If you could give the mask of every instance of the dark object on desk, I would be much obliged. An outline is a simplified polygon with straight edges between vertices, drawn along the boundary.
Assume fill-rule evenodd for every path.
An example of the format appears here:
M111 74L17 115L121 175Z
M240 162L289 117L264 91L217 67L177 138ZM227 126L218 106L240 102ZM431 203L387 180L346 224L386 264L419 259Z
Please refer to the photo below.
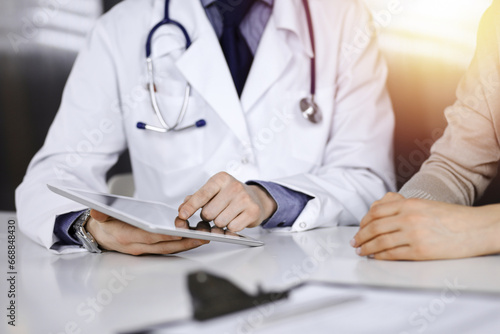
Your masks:
M220 316L277 301L288 297L288 291L267 293L261 292L254 296L246 293L227 279L216 276L204 271L200 271L189 274L188 278L188 286L194 311L193 318L200 321L206 320Z

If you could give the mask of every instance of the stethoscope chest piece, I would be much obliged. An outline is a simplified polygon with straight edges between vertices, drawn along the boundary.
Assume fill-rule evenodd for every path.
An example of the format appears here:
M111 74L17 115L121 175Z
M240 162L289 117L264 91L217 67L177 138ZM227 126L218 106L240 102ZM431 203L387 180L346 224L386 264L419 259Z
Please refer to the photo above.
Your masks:
M322 115L317 105L314 101L312 97L305 97L307 98L303 98L300 102L300 107L303 117L311 122L315 124L320 123L322 120Z

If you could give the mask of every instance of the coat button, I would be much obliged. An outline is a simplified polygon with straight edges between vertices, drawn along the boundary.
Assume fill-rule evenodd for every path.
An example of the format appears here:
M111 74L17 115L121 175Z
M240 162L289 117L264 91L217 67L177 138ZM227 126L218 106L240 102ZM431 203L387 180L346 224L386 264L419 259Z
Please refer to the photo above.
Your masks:
M304 222L300 222L299 225L300 228L305 229L307 226L308 225Z
M241 160L241 163L245 165L249 163L249 159L247 157L243 157Z

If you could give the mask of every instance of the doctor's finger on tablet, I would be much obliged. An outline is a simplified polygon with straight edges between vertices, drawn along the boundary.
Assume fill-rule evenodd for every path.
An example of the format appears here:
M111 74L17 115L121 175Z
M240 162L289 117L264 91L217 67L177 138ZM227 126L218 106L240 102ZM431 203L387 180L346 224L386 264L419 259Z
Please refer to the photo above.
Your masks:
M223 173L218 173L210 178L201 188L192 195L187 196L179 208L179 218L188 220L198 209L205 207L208 203L213 201L218 194L230 184L233 183L234 178L232 178L229 174ZM230 203L230 198L218 196L216 203L219 210L224 209ZM211 220L209 217L202 217L202 218Z
M210 178L197 192L192 195L187 197L183 204L179 206L179 217L183 219L187 219L193 215L198 209L202 208L201 215L204 220L213 221L217 227L227 227L234 231L239 231L247 227L253 227L258 225L271 216L276 209L276 204L272 198L263 190L258 186L252 185L245 185L227 173L221 172Z

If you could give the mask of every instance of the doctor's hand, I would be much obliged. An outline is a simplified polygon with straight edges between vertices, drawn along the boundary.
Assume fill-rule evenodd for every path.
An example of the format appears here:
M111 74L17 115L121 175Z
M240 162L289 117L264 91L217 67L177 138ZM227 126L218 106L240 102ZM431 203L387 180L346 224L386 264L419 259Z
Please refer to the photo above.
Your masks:
M86 230L93 236L101 249L110 250L133 255L150 254L170 254L192 249L209 242L209 241L178 237L151 233L140 229L111 217L95 210L90 210L91 217L85 226ZM190 228L187 221L176 218L175 223L176 227L181 228Z
M360 229L351 242L360 256L371 256L376 259L389 260L426 260L460 258L484 255L500 252L500 246L496 240L500 234L500 205L493 205L481 207L471 207L419 199L405 199L401 194L389 193L382 199L374 203L368 213L362 220L360 224Z
M254 227L259 225L276 211L277 205L273 198L268 194L266 190L256 185L246 185L240 182L230 175L224 172L221 172L211 177L206 184L199 189L195 194L188 196L179 208L179 217L186 220L194 214L198 209L202 208L201 215L202 219L209 221L214 221L215 225L220 228L227 227L230 231L237 232L242 230L247 227Z

